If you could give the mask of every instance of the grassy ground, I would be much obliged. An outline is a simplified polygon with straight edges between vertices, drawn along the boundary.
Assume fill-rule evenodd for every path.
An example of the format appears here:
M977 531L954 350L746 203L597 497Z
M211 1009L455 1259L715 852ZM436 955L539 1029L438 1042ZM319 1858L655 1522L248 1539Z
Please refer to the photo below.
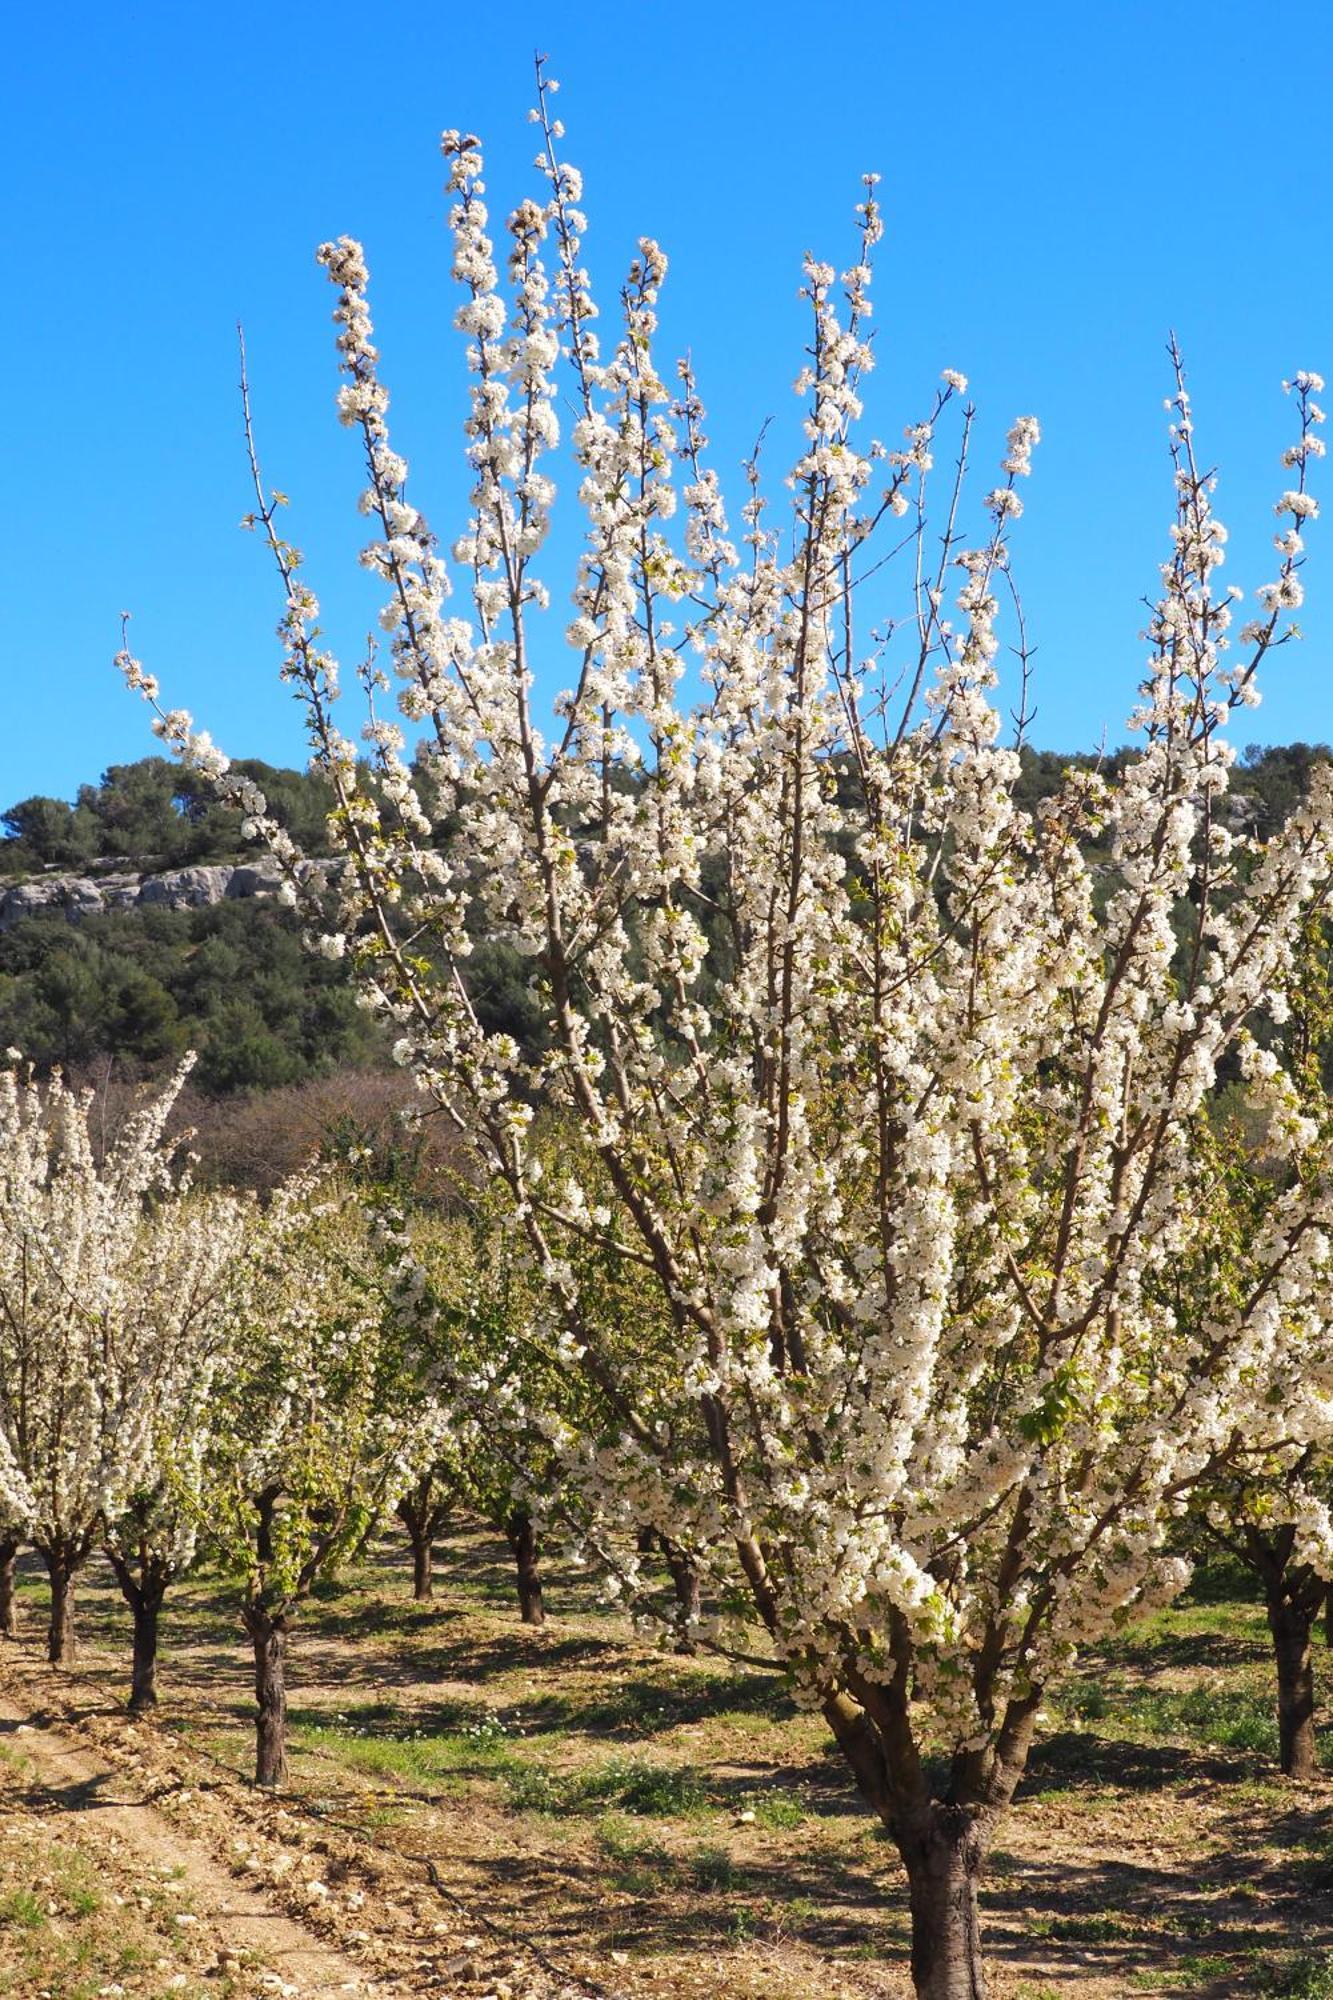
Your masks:
M292 1810L395 1863L428 1856L451 1906L489 1915L518 1944L537 1942L570 1977L596 1980L616 1995L861 1996L905 1993L906 1895L891 1847L857 1802L822 1722L797 1714L774 1675L664 1654L598 1601L588 1581L554 1568L546 1579L551 1622L536 1633L518 1624L506 1550L484 1534L463 1532L443 1546L435 1604L412 1605L399 1546L392 1542L304 1609L291 1639ZM1194 1600L1129 1630L1054 1694L1020 1805L1004 1827L985 1893L985 1930L1001 1996L1175 1994L1333 1996L1333 1781L1295 1790L1277 1778L1267 1633L1260 1610L1234 1597ZM194 1579L167 1607L158 1739L225 1778L247 1774L253 1749L246 1658L234 1619L207 1578ZM67 1687L87 1704L115 1692L128 1655L128 1624L108 1575L92 1572L81 1597L85 1657ZM27 1631L37 1639L45 1589L30 1570L22 1583ZM441 1991L470 1991L462 1970Z

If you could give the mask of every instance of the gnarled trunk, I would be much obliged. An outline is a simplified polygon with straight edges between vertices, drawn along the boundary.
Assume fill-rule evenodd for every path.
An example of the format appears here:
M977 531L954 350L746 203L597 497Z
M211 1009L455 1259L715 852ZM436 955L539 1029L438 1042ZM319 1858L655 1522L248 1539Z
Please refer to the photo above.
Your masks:
M1303 1782L1312 1779L1318 1771L1314 1679L1311 1638L1316 1606L1284 1592L1268 1596L1267 1613L1274 1646L1278 1684L1278 1718L1280 1763L1283 1773Z
M50 1581L51 1606L48 1636L48 1658L52 1664L67 1666L73 1664L77 1653L77 1641L74 1620L74 1579L79 1563L75 1555L63 1546L42 1550Z
M20 1544L20 1537L8 1535L0 1536L0 1638L16 1639L18 1635L17 1611L15 1590L16 1576L16 1559Z
M408 1534L413 1557L413 1595L416 1602L427 1602L433 1599L433 1539L442 1524L443 1510L432 1494L433 1476L428 1472L399 1500L396 1511Z
M701 1602L698 1572L691 1558L675 1543L650 1525L637 1530L637 1549L642 1556L662 1552L671 1579L677 1607L674 1621L677 1631L677 1654L692 1656L698 1650L694 1631L699 1619Z
M827 1696L822 1707L864 1799L881 1818L895 1842L908 1876L912 1934L911 1967L916 2000L987 2000L988 1989L982 1955L978 1895L988 1843L1021 1778L1031 1746L1042 1690L1034 1687L1007 1704L991 1747L955 1754L950 1781L953 1798L931 1797L910 1721L902 1668L894 1684L866 1688L866 1706L844 1689Z
M277 1790L286 1782L288 1773L286 1724L285 1653L286 1619L282 1614L271 1615L261 1606L253 1603L245 1606L241 1615L253 1646L255 1664L256 1722L256 1785Z
M1311 1780L1318 1771L1312 1634L1316 1618L1330 1603L1329 1586L1311 1565L1296 1560L1296 1529L1293 1523L1284 1523L1273 1529L1247 1524L1236 1551L1261 1581L1274 1653L1278 1686L1277 1704L1280 1764L1283 1773L1301 1781ZM1298 1470L1306 1470L1309 1454Z
M131 1714L140 1714L157 1705L156 1668L158 1641L158 1624L163 1592L144 1592L139 1602L133 1603L133 1641L131 1689L128 1705Z
M128 1707L131 1714L141 1714L157 1705L156 1672L160 1610L172 1575L170 1564L141 1547L135 1559L127 1559L122 1549L109 1539L103 1546L133 1619L131 1686Z
M414 1534L412 1538L413 1572L413 1594L415 1602L428 1602L433 1600L433 1556L431 1538L428 1534L419 1536Z
M538 1543L531 1516L526 1510L517 1510L507 1520L505 1532L516 1561L518 1592L522 1622L535 1626L543 1625L545 1617L538 1561Z
M908 1875L912 1930L911 1964L916 2000L987 2000L988 1990L982 1960L977 1895L984 1856L984 1841L979 1820L965 1808L933 1802L917 1811L895 1817L893 1832Z

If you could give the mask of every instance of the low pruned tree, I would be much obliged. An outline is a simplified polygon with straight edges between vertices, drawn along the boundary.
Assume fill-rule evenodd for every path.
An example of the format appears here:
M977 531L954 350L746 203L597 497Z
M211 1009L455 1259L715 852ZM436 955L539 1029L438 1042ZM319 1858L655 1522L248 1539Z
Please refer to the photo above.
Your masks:
M16 1562L24 1540L23 1523L11 1517L0 1523L0 1639L13 1639L19 1637L16 1590Z
M1243 1433L1192 1495L1191 1513L1206 1548L1222 1548L1250 1574L1262 1596L1273 1649L1280 1768L1286 1776L1308 1782L1319 1770L1313 1631L1333 1577L1333 1412L1327 1395L1333 1372L1328 1324L1299 1295L1293 1301L1297 1317L1281 1370L1256 1388L1280 1417L1268 1449L1255 1450ZM1324 1076L1333 1057L1333 963L1327 919L1319 918L1304 925L1289 993L1270 1008L1269 1051L1251 1051L1248 1082L1232 1081L1196 1133L1196 1145L1213 1156L1214 1229L1197 1231L1194 1253L1170 1274L1174 1308L1180 1321L1190 1321L1221 1292L1243 1299L1257 1285L1276 1213L1303 1190L1312 1198L1333 1172L1333 1113Z
M376 1253L368 1216L350 1189L328 1175L310 1174L287 1184L274 1198L233 1302L235 1325L230 1372L215 1393L204 1527L211 1551L238 1588L241 1620L253 1650L256 1700L256 1783L279 1788L287 1777L286 1654L289 1627L316 1582L361 1544L369 1526L437 1455L441 1419L426 1386L402 1370L401 1305L382 1285L383 1269L397 1273L396 1254L386 1268Z
M395 1511L408 1536L413 1566L413 1597L416 1602L427 1603L434 1597L434 1542L442 1532L451 1514L451 1500L447 1479L442 1479L440 1466L429 1466L418 1475L399 1498Z
M58 1075L44 1086L17 1065L0 1072L0 1500L44 1559L51 1584L50 1660L68 1664L75 1651L74 1580L102 1532L141 1492L154 1490L173 1451L172 1417L205 1395L219 1344L226 1282L245 1239L247 1205L231 1197L193 1191L177 1140L163 1134L188 1066L131 1113L105 1148L95 1122L93 1094L69 1092Z

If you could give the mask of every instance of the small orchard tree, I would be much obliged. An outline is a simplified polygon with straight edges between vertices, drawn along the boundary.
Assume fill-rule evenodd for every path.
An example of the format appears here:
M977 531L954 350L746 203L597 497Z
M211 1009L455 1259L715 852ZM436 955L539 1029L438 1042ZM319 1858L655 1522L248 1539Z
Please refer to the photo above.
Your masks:
M426 1279L411 1249L427 1240L438 1247L432 1264L449 1269L470 1251L466 1232L440 1210L437 1198L451 1183L438 1160L431 1175L424 1172L430 1157L429 1137L411 1105L400 1103L392 1121L375 1128L344 1114L326 1136L326 1156L339 1162L373 1222L381 1269L392 1289L424 1290ZM434 1546L457 1502L445 1458L418 1465L392 1508L405 1531L411 1552L414 1602L429 1603L434 1595ZM396 1322L399 1338L396 1386L390 1391L386 1377L384 1393L405 1408L419 1395L432 1393L441 1380L441 1356L437 1353L439 1329L432 1314L418 1313ZM369 1539L377 1523L370 1523L363 1539Z
M533 1334L531 1289L497 1225L493 1202L481 1198L468 1223L456 1223L438 1236L424 1234L414 1246L428 1287L421 1295L441 1382L448 1382L449 1431L434 1472L440 1492L503 1533L514 1561L520 1614L523 1623L539 1627L545 1620L534 1496L549 1488L555 1465L547 1427L568 1393L558 1370L553 1370Z
M232 1304L235 1322L232 1368L215 1393L205 1522L209 1545L239 1587L241 1620L252 1646L255 1666L257 1784L278 1788L287 1778L285 1644L292 1620L315 1583L360 1544L372 1522L438 1454L440 1416L429 1394L402 1370L402 1300L383 1287L382 1274L400 1268L396 1251L387 1268L376 1251L368 1219L351 1190L328 1177L306 1176L285 1185L275 1198Z
M1307 1782L1319 1771L1312 1633L1333 1577L1333 1460L1325 1414L1325 1391L1333 1376L1328 1323L1302 1312L1299 1338L1289 1348L1286 1370L1261 1387L1266 1398L1285 1413L1291 1435L1265 1453L1236 1448L1193 1495L1191 1512L1205 1546L1222 1547L1251 1574L1262 1593L1276 1668L1279 1757L1283 1774ZM1333 1051L1333 989L1328 922L1319 919L1306 925L1298 950L1291 994L1271 1029L1274 1051L1249 1051L1249 1081L1226 1090L1198 1142L1215 1155L1216 1228L1199 1234L1194 1257L1174 1272L1176 1311L1185 1320L1221 1288L1240 1298L1257 1282L1253 1247L1268 1242L1273 1214L1300 1183L1313 1192L1333 1166L1333 1125L1325 1076Z
M562 1477L622 1540L657 1522L728 1574L805 1700L821 1711L908 1871L915 1990L930 2000L985 1994L975 1893L987 1848L1024 1770L1046 1684L1080 1645L1183 1582L1167 1538L1191 1491L1245 1438L1283 1447L1321 1384L1289 1408L1267 1386L1301 1379L1301 1341L1324 1332L1330 1192L1294 1171L1253 1246L1249 1280L1178 1318L1168 1280L1211 1225L1213 1164L1194 1134L1222 1062L1288 982L1299 925L1326 897L1333 827L1327 774L1270 840L1238 839L1225 824L1228 713L1256 700L1256 674L1300 599L1309 461L1321 453L1318 377L1298 375L1274 576L1242 626L1216 579L1224 544L1178 363L1171 435L1177 506L1134 724L1139 749L1118 772L1074 774L1039 814L1017 804L1018 756L1003 744L995 676L1015 525L1038 425L1014 424L998 478L978 500L964 483L975 419L954 371L893 449L864 434L872 254L881 222L869 184L848 269L807 261L803 431L783 527L770 532L757 468L732 542L688 363L669 388L652 355L665 256L645 240L621 289L621 330L603 352L583 258L580 192L541 84L544 185L509 215L501 281L473 137L446 133L460 325L468 344L472 512L453 554L471 603L451 611L448 569L391 444L360 246L345 238L319 252L337 291L342 415L363 446L371 545L404 717L427 726L416 772L394 724L372 719L373 787L335 721L336 666L317 635L317 605L258 476L256 506L286 589L284 674L307 699L316 761L336 791L345 901L321 948L350 954L366 991L398 1026L398 1053L506 1198L546 1297L546 1339L601 1398L606 1420L563 1437ZM584 534L553 729L538 711L533 676L558 651L542 564L565 395ZM585 1294L588 1246L617 1259L671 1326L673 1367L651 1398ZM526 956L548 1039L535 1059L483 1022L468 981L477 927ZM559 1182L535 1175L534 1112L552 1104L569 1131ZM190 761L226 782L226 759L176 711L159 726ZM297 887L298 857L252 785L231 787ZM937 497L933 460L950 423L958 473ZM127 653L130 683L157 690Z
M436 1464L422 1470L398 1499L395 1511L407 1534L412 1554L414 1601L421 1603L430 1602L434 1593L434 1543L446 1526L452 1511L449 1483L443 1468Z
M104 1151L98 1149L92 1093L73 1094L57 1075L45 1087L17 1066L0 1072L0 1459L11 1468L6 1502L45 1561L51 1584L50 1659L66 1664L74 1655L73 1582L108 1520L114 1522L136 1494L156 1487L174 1451L173 1417L205 1397L217 1349L224 1283L243 1239L245 1207L229 1197L195 1194L165 1127L189 1066L130 1116ZM136 1609L136 1663L144 1642Z
M1271 1638L1276 1675L1279 1760L1283 1774L1303 1783L1319 1773L1316 1684L1312 1636L1316 1619L1327 1601L1333 1565L1333 1519L1329 1518L1333 1487L1327 1464L1309 1451L1277 1453L1228 1479L1219 1476L1200 1499L1207 1541L1223 1548L1249 1572L1261 1590Z
M562 1476L570 1438L588 1441L608 1433L614 1450L615 1425L602 1394L575 1365L549 1323L542 1286L504 1198L484 1187L455 1188L456 1216L434 1225L424 1221L395 1239L404 1264L399 1284L419 1300L411 1365L424 1370L449 1414L440 1456L414 1491L445 1513L450 1503L484 1519L504 1535L514 1561L521 1619L530 1626L545 1623L539 1544L550 1525L583 1557L591 1556L612 1588L640 1586L636 1556L662 1554L677 1598L671 1620L679 1645L689 1647L700 1608L699 1577L688 1555L657 1526L645 1524L634 1547L601 1545L598 1515L580 1481L568 1484ZM643 1410L656 1409L656 1382L670 1381L673 1351L671 1323L627 1273L623 1259L587 1247L580 1286L586 1312L598 1316L599 1344L616 1354L618 1368ZM556 1122L534 1136L530 1172L535 1181L558 1176L564 1154L562 1127Z
M168 1589L193 1563L199 1542L199 1522L207 1513L206 1473L214 1423L216 1374L228 1351L223 1339L214 1331L194 1370L184 1375L167 1403L156 1411L151 1442L137 1484L104 1519L100 1542L131 1612L134 1627L129 1712L139 1715L156 1707L159 1618Z
M558 1372L545 1367L531 1331L532 1296L495 1226L493 1201L473 1194L470 1217L406 1218L386 1203L378 1215L378 1245L391 1292L413 1303L404 1317L395 1398L408 1404L427 1387L441 1413L437 1454L420 1468L395 1505L413 1547L414 1597L423 1602L432 1595L432 1539L452 1511L479 1515L505 1535L516 1560L521 1615L525 1623L540 1624L544 1619L537 1540L530 1495L552 1470L552 1450L542 1422L561 1400L564 1383Z
M527 1346L544 1357L546 1379L520 1354L512 1365L526 1392L519 1405L539 1414L541 1429L540 1470L526 1480L539 1520L550 1520L592 1553L612 1591L622 1591L645 1624L671 1633L677 1652L691 1655L701 1642L727 1652L726 1634L716 1620L704 1621L704 1583L717 1603L737 1602L734 1563L710 1561L709 1545L693 1534L689 1493L654 1477L635 1479L625 1452L623 1412L631 1408L648 1430L668 1437L678 1416L679 1349L675 1325L660 1295L642 1282L642 1274L618 1220L611 1189L589 1161L580 1180L562 1178L567 1153L558 1127L534 1135L528 1182L565 1213L589 1219L602 1234L571 1238L564 1244L586 1325L596 1328L596 1351L614 1364L614 1373L592 1381L536 1294L527 1321ZM614 1466L622 1503L611 1516L603 1506L600 1476L586 1476L596 1466ZM653 1578L663 1567L670 1585L670 1604L664 1611Z
M16 1561L24 1542L24 1524L16 1509L16 1503L25 1490L23 1481L15 1477L11 1466L10 1477L13 1481L13 1512L0 1512L0 1639L13 1639L18 1637L18 1625L16 1591ZM4 1449L0 1446L0 1494L5 1488Z
M0 1638L13 1639L19 1637L16 1590L16 1568L17 1556L22 1546L22 1539L20 1533L6 1529L0 1539Z
M0 1639L18 1638L18 1621L16 1591L16 1562L26 1538L26 1512L30 1501L27 1485L8 1445L3 1429L0 1429Z

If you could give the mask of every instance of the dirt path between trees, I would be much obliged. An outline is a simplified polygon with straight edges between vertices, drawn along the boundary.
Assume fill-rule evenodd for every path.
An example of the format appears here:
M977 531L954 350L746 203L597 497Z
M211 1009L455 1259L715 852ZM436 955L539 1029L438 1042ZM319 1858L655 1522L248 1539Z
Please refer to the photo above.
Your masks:
M337 1798L261 1793L168 1725L129 1718L91 1666L56 1675L22 1649L0 1642L0 1851L0 1886L24 1891L41 1871L53 1928L69 1927L57 1848L68 1851L112 1918L122 1905L127 1929L145 1930L134 1962L149 1969L99 1986L107 1994L225 1994L228 2000L418 2000L619 2000L616 1985L559 1965L487 1907L485 1895L461 1894L442 1878L430 1853L437 1841L421 1828L426 1853L406 1854L339 1816ZM40 1897L19 1922L43 1922ZM0 1988L16 1992L10 1973L0 1962Z
M169 1872L188 1896L192 1914L217 1944L221 1960L251 1957L280 1978L282 1990L290 1996L379 1995L387 1990L369 1978L351 1957L334 1950L244 1882L235 1878L201 1842L189 1838L140 1793L128 1772L113 1769L38 1718L30 1719L16 1702L0 1690L0 1735L30 1768L31 1778L25 1788L25 1807L50 1819L53 1832L110 1836L141 1859L146 1877Z

